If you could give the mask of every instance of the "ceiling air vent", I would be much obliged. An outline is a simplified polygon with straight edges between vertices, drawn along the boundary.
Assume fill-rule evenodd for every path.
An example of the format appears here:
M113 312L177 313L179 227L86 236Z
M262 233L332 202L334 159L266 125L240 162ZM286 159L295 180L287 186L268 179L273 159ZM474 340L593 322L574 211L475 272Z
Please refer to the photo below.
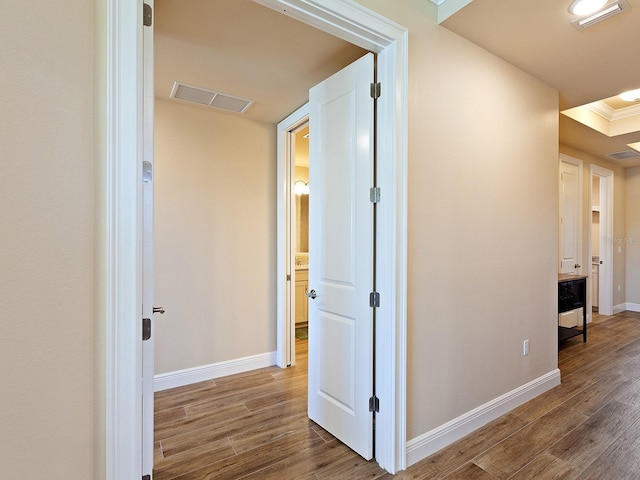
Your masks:
M254 102L249 100L210 90L181 83L176 81L173 86L170 96L170 98L181 100L237 113L244 113Z
M640 157L640 153L634 150L629 149L631 150L627 150L606 154L606 156L615 160L623 160L635 158L639 158Z

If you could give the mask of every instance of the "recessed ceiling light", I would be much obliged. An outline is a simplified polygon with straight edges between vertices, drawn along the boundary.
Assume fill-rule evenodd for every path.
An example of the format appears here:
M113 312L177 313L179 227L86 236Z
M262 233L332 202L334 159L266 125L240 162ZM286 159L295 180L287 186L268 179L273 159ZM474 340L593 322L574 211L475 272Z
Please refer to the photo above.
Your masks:
M607 0L574 0L569 9L570 13L580 16L589 15L599 10L606 4Z
M627 11L631 8L627 0L615 0L595 13L576 19L571 22L574 26L580 30L582 30L606 19L610 18L620 13Z
M634 89L636 90L632 90L624 92L619 95L619 98L625 101L632 102L640 101L640 89Z

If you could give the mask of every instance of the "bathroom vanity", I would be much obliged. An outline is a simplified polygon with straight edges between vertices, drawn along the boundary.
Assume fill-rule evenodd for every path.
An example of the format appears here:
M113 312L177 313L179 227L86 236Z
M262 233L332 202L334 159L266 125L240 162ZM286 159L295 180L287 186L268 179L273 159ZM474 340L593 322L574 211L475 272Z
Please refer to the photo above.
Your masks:
M295 324L298 325L306 324L308 321L308 299L306 295L308 291L308 267L301 268L297 267L295 271Z

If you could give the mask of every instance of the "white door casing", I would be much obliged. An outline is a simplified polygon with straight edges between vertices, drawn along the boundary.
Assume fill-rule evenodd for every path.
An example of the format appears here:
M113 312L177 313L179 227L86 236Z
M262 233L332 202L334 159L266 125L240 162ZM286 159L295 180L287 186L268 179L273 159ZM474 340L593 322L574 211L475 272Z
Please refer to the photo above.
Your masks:
M142 0L106 0L104 20L106 41L102 49L98 44L99 60L104 60L105 82L103 99L106 119L104 130L104 170L97 202L103 209L104 262L98 265L97 270L102 279L97 286L99 297L104 297L104 326L105 338L104 365L104 425L105 477L110 480L139 477L142 467L142 377L142 353L139 322L142 285L142 167L138 161L143 143L143 53ZM408 30L350 0L258 0L259 2L368 50L378 53L378 74L383 86L383 95L378 101L379 122L378 135L378 173L384 201L378 205L378 223L386 226L378 236L379 261L377 266L378 288L383 298L378 314L383 329L376 339L376 349L384 365L376 371L376 383L380 389L381 410L376 419L376 457L380 465L393 473L406 467L406 207Z
M142 277L142 172L144 88L143 67L143 0L106 0L104 23L106 41L103 46L97 45L97 62L103 61L105 76L103 106L105 113L103 162L97 162L101 188L96 188L99 213L96 218L104 224L96 228L100 239L98 247L104 251L104 263L97 262L96 269L99 277L97 297L104 297L104 312L96 312L97 328L104 327L104 357L97 356L97 369L100 376L100 357L104 360L104 399L96 399L97 408L104 407L104 428L98 427L97 434L103 433L104 459L104 475L107 480L115 480L140 478L142 470L142 355L141 329ZM103 327L99 322L101 317L105 318Z
M309 326L308 409L309 417L367 460L373 457L373 415L369 410L369 399L373 394L373 310L369 304L369 296L373 286L373 207L368 194L373 185L374 137L374 101L369 93L374 77L374 56L370 53L311 89L309 99L310 111L309 118L310 140L309 167L309 239L311 255L309 265L309 290L318 296L309 300Z
M559 201L560 205L559 220L559 273L581 273L582 264L581 246L582 242L582 164L581 160L561 155L559 178Z
M282 368L295 365L295 323L293 319L295 308L295 231L296 215L293 189L295 165L294 145L295 131L307 124L309 107L307 103L278 123L277 149L278 153L277 184L277 243L278 247L277 258L277 336L277 351L276 362L278 366Z
M613 252L614 248L613 227L613 198L614 172L599 166L592 164L590 168L592 176L597 175L600 179L600 197L599 201L600 209L600 264L598 273L599 287L598 291L599 295L598 303L599 305L599 313L606 315L614 315L613 302L613 260L614 256Z

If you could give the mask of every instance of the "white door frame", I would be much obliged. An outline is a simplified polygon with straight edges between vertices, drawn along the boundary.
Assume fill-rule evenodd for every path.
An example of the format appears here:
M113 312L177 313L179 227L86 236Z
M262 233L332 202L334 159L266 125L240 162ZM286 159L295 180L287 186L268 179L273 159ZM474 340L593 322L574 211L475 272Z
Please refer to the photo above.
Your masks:
M376 394L380 400L381 410L376 415L376 459L380 466L392 473L406 468L406 181L407 147L407 84L408 80L407 57L407 30L354 2L347 0L253 0L274 9L377 54L378 81L382 83L382 93L377 106L377 151L378 185L381 189L381 201L377 208L377 289L381 296L381 308L377 309L376 362ZM285 249L287 218L285 199L290 197L291 185L286 173L289 167L284 143L280 143L278 149L278 234L280 238L278 242L278 364L286 367L291 336L285 315L291 306L286 286L286 276L292 260ZM279 124L278 142L286 142L286 124L290 121L292 126L302 120L303 112L299 111Z
M98 174L98 218L99 246L104 254L97 266L97 303L104 305L104 311L96 313L104 322L104 331L97 333L98 345L104 345L104 397L95 400L104 412L104 463L106 479L140 478L142 469L142 357L141 334L142 272L142 158L144 133L143 122L143 0L106 0L103 11L106 40L99 53L105 64L97 70L105 74L104 96L97 109L105 112L104 130L98 133L98 144L104 147L104 167ZM377 265L381 307L377 313L379 322L376 348L385 368L378 368L375 381L380 391L381 412L377 415L376 448L379 465L392 473L406 468L406 194L407 138L408 31L351 0L260 0L259 2L368 50L378 53L378 78L383 86L379 103L378 172L383 201L378 206L378 223L383 234L377 239L381 262Z
M96 263L97 302L102 308L96 312L97 323L96 344L101 351L103 362L97 368L104 381L104 397L96 398L96 411L103 412L104 424L99 422L103 435L99 442L104 442L104 463L105 479L110 480L142 478L142 352L141 329L142 279L142 187L143 117L143 0L106 0L100 13L104 19L106 42L98 45L99 51L96 56L104 62L97 70L105 75L104 82L99 84L104 95L97 104L97 112L104 115L104 124L99 124L101 131L97 132L97 145L103 148L100 167L97 172L96 222L98 259ZM98 456L96 460L98 470L103 460Z
M598 295L599 307L599 313L605 315L614 315L613 302L613 261L614 257L613 250L614 246L613 227L613 204L614 172L594 164L590 165L590 201L589 206L593 205L593 177L596 176L600 178L600 250L599 254L601 262L598 273L599 281ZM590 253L592 250L592 241L591 234L592 229L590 229Z
M277 263L277 347L276 362L279 367L283 368L295 365L295 322L292 318L295 314L295 267L294 236L295 210L293 206L293 196L292 187L295 175L295 157L291 149L293 131L308 122L309 112L308 102L279 123L277 129Z

